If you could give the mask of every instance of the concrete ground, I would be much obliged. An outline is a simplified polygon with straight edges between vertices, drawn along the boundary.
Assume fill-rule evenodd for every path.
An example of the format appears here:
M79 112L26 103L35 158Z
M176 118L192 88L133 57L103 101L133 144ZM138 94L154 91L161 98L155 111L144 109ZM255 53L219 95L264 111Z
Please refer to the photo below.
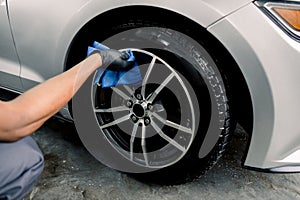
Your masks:
M45 169L37 185L25 199L43 200L66 199L74 200L87 199L94 200L98 199L143 200L166 200L170 199L175 200L179 199L190 200L238 199L277 200L300 199L300 174L269 174L251 171L241 168L241 162L242 152L246 147L246 135L242 130L238 128L235 134L232 142L227 152L217 165L205 175L195 181L180 185L170 186L149 185L145 182L140 182L126 175L111 169L103 165L91 156L81 144L74 127L67 123L63 123L55 119L51 119L32 136L37 141L43 152L45 157Z

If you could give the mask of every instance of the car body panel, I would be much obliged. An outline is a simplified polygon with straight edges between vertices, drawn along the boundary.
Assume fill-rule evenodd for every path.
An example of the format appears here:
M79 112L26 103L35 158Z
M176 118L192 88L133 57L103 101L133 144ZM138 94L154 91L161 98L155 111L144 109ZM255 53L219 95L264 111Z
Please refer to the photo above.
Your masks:
M26 90L38 83L43 81L63 71L64 70L65 60L70 45L75 35L89 20L102 13L109 10L120 7L134 5L144 5L165 8L177 12L194 20L204 27L206 27L219 19L249 2L249 0L231 0L233 3L225 4L220 1L201 1L197 0L183 1L176 1L172 2L165 0L161 1L147 0L140 1L134 0L118 1L104 0L100 1L94 0L86 0L60 1L56 0L44 2L45 1L30 0L25 2L18 0L9 0L10 17L13 31L16 42L16 47L20 58L22 70L21 75L24 86ZM52 13L56 13L53 15L44 15L45 12ZM43 66L43 70L39 69Z
M0 0L0 24L1 28L0 43L0 85L6 87L20 91L24 91L45 80L64 71L69 48L75 36L85 24L95 17L113 9L129 6L142 5L163 8L175 12L192 20L212 33L229 51L239 66L248 85L252 101L254 121L250 144L245 162L246 166L263 169L272 169L287 166L299 166L300 162L300 130L298 126L300 110L297 106L300 97L299 82L297 77L300 71L299 61L300 53L300 44L288 36L276 25L250 0L199 0L177 1L131 0L116 1L106 0L41 1L35 0L22 1L18 0ZM69 118L67 106L61 112L64 117ZM6 70L13 78L8 80L4 75ZM7 5L9 9L9 16L6 15ZM269 48L266 52L266 47L276 46L276 48ZM54 13L49 15L44 13ZM3 48L8 50L3 52Z
M20 71L20 66L17 55L16 50L14 46L13 38L11 32L9 21L7 14L7 5L5 0L0 0L0 25L1 29L0 46L0 85L4 87L9 87L10 89L17 90L21 90L22 88L21 82L19 77Z
M300 128L296 125L300 123L300 110L299 105L300 90L299 85L300 64L299 60L300 56L300 44L287 35L276 25L254 4L250 4L208 28L225 46L230 52L240 67L244 75L250 90L253 105L254 115L254 123L250 146L245 161L245 165L253 168L270 169L287 166L299 167L300 161Z

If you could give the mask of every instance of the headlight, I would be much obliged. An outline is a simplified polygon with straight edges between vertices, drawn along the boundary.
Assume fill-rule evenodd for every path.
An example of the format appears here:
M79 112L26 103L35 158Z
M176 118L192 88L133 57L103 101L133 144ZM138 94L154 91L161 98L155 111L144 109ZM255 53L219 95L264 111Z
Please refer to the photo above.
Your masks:
M274 20L276 24L277 24L286 31L292 36L298 40L300 40L300 1L281 1L283 2L277 1L256 1L257 5L262 8L264 12Z

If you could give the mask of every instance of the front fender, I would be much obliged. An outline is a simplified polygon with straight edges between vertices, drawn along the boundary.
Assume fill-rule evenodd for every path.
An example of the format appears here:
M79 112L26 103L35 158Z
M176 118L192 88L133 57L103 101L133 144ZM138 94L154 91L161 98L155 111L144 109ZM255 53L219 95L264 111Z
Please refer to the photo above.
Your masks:
M107 11L117 8L128 6L139 5L159 7L173 11L185 16L195 21L201 26L206 27L240 7L251 1L249 0L229 0L224 3L214 0L201 0L175 1L171 2L166 0L159 1L149 0L128 0L122 1L100 0L73 0L61 1L57 0L47 1L41 1L31 0L25 1L16 0L8 2L11 24L15 39L17 49L21 64L21 75L25 91L36 84L64 71L65 67L65 62L68 51L73 39L80 29L93 18Z

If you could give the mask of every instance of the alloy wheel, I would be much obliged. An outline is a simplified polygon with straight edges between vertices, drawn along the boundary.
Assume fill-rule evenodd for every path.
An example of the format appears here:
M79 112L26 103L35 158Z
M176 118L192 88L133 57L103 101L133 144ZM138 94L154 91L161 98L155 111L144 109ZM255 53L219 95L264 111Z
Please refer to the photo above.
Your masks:
M196 124L195 109L192 102L193 95L187 80L171 67L167 62L157 55L149 51L137 49L131 49L136 57L143 79L141 83L136 85L121 85L108 89L103 89L100 84L92 86L92 96L94 112L99 126L107 141L124 157L134 163L149 168L161 168L172 165L181 159L187 152L196 134Z

